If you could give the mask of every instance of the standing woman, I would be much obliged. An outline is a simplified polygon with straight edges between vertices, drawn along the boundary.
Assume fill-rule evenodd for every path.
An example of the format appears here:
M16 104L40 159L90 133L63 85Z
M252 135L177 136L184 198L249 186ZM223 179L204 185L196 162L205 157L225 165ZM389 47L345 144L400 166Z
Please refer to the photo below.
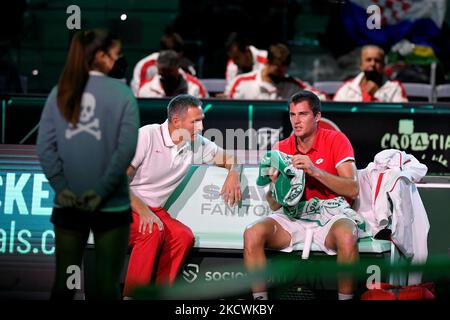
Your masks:
M95 245L96 290L94 296L99 299L120 299L119 277L123 266L128 246L129 228L132 220L127 176L126 170L134 155L137 141L139 118L137 103L130 89L124 84L107 76L120 56L121 44L120 40L108 31L101 29L77 32L72 40L66 63L57 85L50 94L46 102L41 118L37 142L37 150L41 165L47 178L55 192L54 207L51 218L55 232L55 242L56 270L51 299L73 299L75 290L68 287L72 282L67 278L74 273L70 266L81 266L83 254L90 230L93 230Z

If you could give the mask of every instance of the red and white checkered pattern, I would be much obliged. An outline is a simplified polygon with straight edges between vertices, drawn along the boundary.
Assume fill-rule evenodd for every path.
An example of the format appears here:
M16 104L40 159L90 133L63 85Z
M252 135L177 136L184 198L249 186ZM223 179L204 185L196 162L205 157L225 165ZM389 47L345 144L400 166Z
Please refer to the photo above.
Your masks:
M401 20L407 15L412 6L411 1L405 0L372 0L373 4L380 6L381 16L381 23L382 25L399 23L398 22Z
M447 5L447 0L349 0L349 1L365 10L372 5L376 5L380 8L382 17L382 24L394 25L402 20L408 20L413 21L419 19L432 19L436 25L441 28L445 17Z

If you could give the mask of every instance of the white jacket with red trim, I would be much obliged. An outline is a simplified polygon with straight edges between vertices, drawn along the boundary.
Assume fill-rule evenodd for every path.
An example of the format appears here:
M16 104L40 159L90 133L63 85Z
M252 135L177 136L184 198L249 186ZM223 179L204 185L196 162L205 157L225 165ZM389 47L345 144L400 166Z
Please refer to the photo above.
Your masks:
M387 80L375 93L374 96L378 101L383 102L408 102L405 90L403 86L400 81L391 81ZM335 101L344 101L359 102L363 101L362 92L360 86L361 81L364 76L363 71L359 75L352 79L345 82L336 92L333 99Z
M139 61L136 65L133 72L133 77L131 81L131 87L132 91L136 96L142 84L146 81L158 74L158 71L156 63L159 56L159 52L155 52L147 56Z
M137 97L142 98L151 98L149 97L157 98L166 97L165 92L161 84L161 75L157 74L141 85L140 89L138 91ZM195 97L200 98L205 98L209 97L208 93L202 83L195 77L185 72L180 68L179 72L184 80L187 87L187 93Z
M425 262L428 254L427 243L428 232L430 227L426 211L422 202L415 183L419 182L427 173L427 167L419 162L414 156L395 149L388 149L378 153L370 164L364 169L358 170L359 188L359 196L355 203L354 209L365 218L369 225L371 233L374 237L379 231L387 227L392 230L391 239L398 249L414 263ZM420 277L415 279L410 277L410 281L420 282Z
M314 93L323 101L327 100L326 94L314 88L308 84L296 78L287 76L283 81L276 85L262 80L262 70L259 70L237 76L226 93L227 96L233 99L247 99L252 100L263 99L268 100L285 99L289 99L292 95L300 90L308 90Z
M265 50L260 50L253 46L249 46L249 48L253 58L253 62L252 71L256 71L261 69L267 64L267 60L268 52ZM242 72L236 64L229 58L227 65L225 75L226 82L227 86L230 86L233 80L240 74L242 74Z

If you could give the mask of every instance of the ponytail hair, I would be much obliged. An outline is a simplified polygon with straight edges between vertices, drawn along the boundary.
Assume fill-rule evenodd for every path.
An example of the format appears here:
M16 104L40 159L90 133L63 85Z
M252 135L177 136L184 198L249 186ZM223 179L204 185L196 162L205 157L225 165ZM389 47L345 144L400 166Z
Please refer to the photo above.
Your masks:
M94 29L87 31L79 31L73 36L65 65L58 82L57 95L57 102L59 110L65 119L72 124L75 125L78 121L81 110L81 101L84 90L89 77L89 72L94 62L96 53L100 50L106 52L113 45L114 41L120 41L118 37L107 30L103 29Z

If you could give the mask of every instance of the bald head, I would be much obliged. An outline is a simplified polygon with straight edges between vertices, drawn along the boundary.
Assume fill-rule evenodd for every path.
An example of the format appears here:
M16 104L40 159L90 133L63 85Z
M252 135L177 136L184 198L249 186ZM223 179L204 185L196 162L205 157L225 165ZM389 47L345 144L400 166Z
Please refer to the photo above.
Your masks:
M380 53L381 53L384 58L384 56L385 54L383 49L381 47L374 45L366 45L362 47L361 51L361 55L362 55L364 51L369 50L376 50Z
M381 74L384 68L384 59L385 55L383 49L377 46L373 45L367 45L362 48L361 52L360 63L360 71L367 72L376 71Z

